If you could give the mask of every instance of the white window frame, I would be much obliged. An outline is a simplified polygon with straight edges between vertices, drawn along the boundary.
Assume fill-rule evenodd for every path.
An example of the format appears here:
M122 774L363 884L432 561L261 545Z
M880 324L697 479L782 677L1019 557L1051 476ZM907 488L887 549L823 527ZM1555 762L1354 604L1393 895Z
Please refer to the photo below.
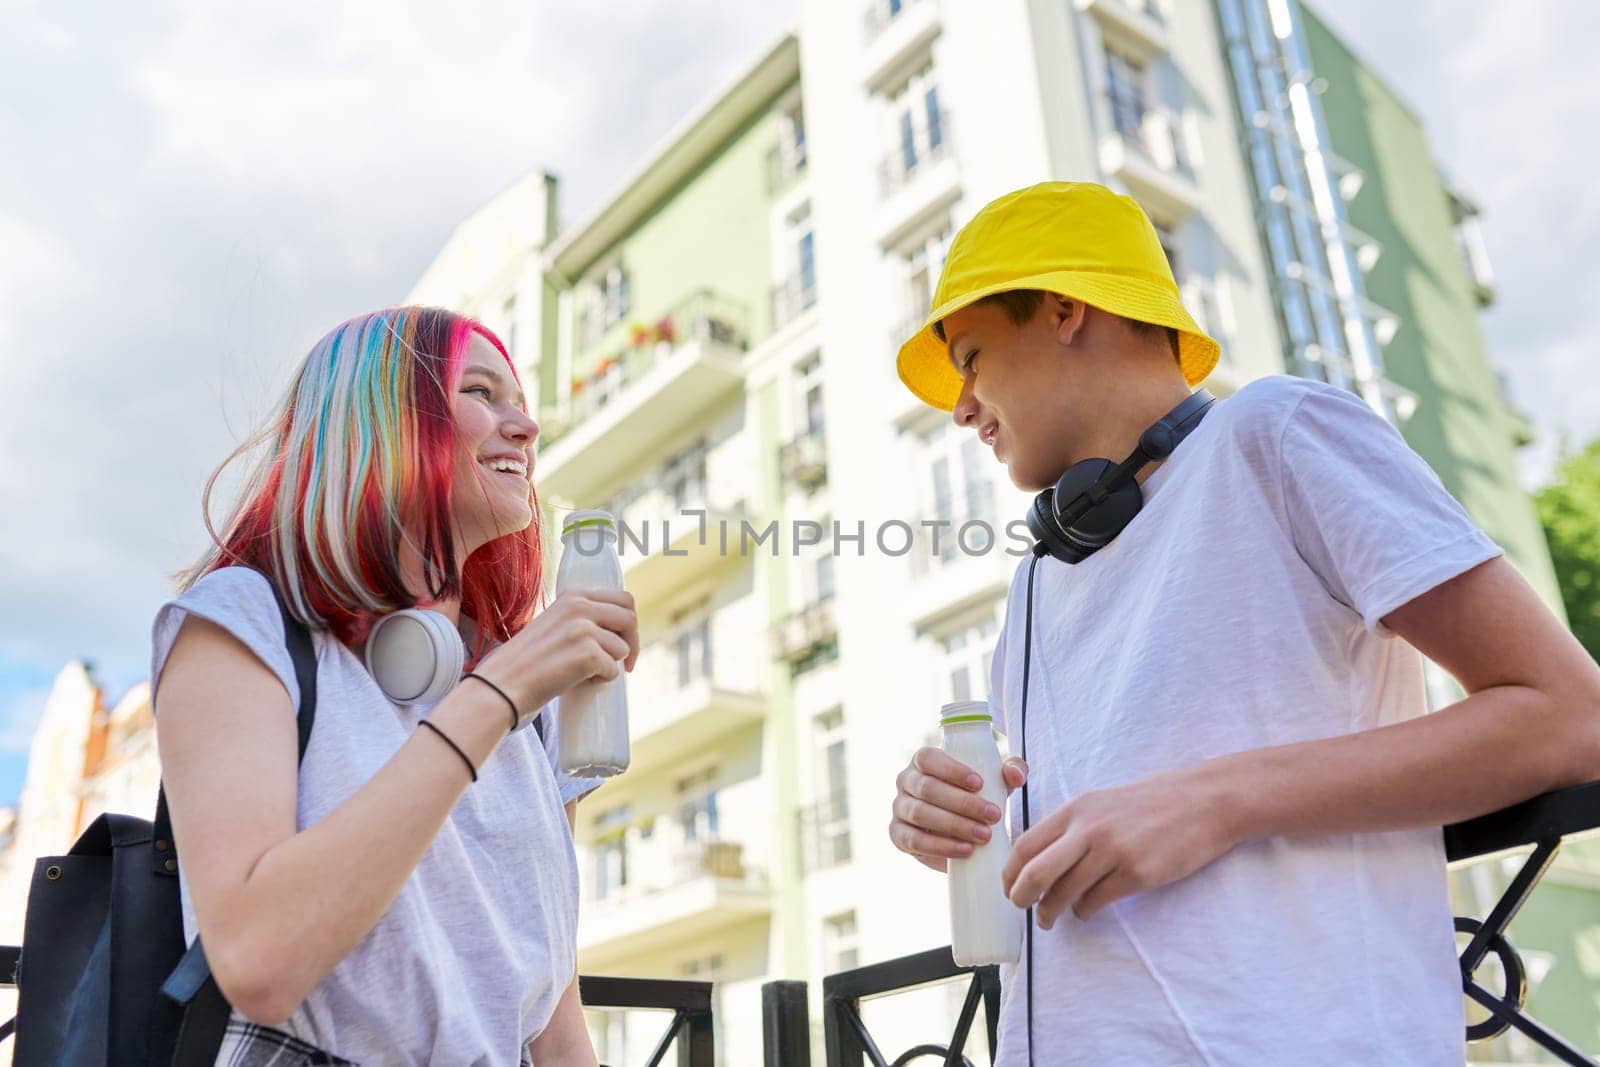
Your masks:
M860 922L854 908L823 917L821 937L824 973L833 974L860 967Z
M818 815L814 823L817 857L823 857L823 866L834 867L853 862L853 849L849 821L848 757L850 752L843 705L836 705L812 717L813 745L813 787ZM829 755L836 747L840 754L838 771L842 780L833 781L834 766ZM825 820L821 816L825 808L834 817Z
M890 147L891 169L900 173L906 181L931 159L948 151L949 132L944 100L932 58L893 90L885 94L885 110L886 142ZM931 124L927 104L928 92L934 93L936 121ZM905 131L908 116L911 136L911 156L906 156ZM936 145L932 142L935 131L940 142Z
M824 435L826 428L826 396L823 379L823 365L820 351L812 351L794 363L792 370L793 419L790 434L790 438L813 432ZM814 389L817 394L820 425L813 425L811 401L811 394Z
M964 618L961 623L938 636L936 652L939 664L939 680L942 703L960 700L987 700L988 694L991 662L999 627L997 605L991 603L980 616ZM961 692L956 680L965 673L966 693Z
M953 234L953 226L949 216L941 218L910 245L902 247L899 259L905 314L904 323L895 331L898 337L909 336L910 330L921 323L931 309L931 302ZM926 280L919 286L917 280L920 274Z
M992 456L971 430L958 428L948 421L942 421L919 436L919 466L928 471L928 479L922 488L928 504L923 519L930 521L945 520L947 525L938 529L939 551L935 558L938 563L951 563L959 552L958 534L963 522L980 519L995 527L996 509ZM949 479L948 507L941 503L935 471L942 460ZM916 530L931 545L935 530Z

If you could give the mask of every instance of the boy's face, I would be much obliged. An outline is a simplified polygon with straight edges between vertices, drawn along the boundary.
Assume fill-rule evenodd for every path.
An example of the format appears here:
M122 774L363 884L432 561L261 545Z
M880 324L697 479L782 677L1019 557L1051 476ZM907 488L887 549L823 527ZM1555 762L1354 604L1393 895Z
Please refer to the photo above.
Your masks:
M942 321L949 354L964 383L951 415L958 426L974 429L1004 465L1017 488L1034 493L1051 486L1072 463L1089 455L1084 446L1093 435L1099 383L1085 364L1094 361L1076 357L1063 344L1063 339L1083 341L1083 309L1077 309L1074 323L1074 304L1048 293L1031 320L1018 326L999 305L978 303L955 312Z

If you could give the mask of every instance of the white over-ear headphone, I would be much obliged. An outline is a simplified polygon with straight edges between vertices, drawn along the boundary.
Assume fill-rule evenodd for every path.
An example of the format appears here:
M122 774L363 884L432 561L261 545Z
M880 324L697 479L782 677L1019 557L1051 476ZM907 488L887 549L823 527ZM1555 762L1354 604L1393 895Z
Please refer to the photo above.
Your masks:
M365 646L365 658L367 669L385 695L393 702L404 705L432 704L443 698L460 681L465 660L464 644L457 628L443 614L425 609L406 609L386 615L374 623Z

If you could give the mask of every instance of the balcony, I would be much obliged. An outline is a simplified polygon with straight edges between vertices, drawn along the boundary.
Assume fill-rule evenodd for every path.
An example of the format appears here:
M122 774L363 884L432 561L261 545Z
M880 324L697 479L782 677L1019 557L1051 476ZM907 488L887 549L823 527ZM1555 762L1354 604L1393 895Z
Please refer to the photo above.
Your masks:
M775 330L783 328L797 319L815 305L817 298L816 280L814 274L791 276L773 289L773 322Z
M821 432L809 432L797 436L781 446L779 452L779 464L782 475L786 482L796 486L808 493L814 492L827 483L827 468L825 438Z
M838 867L852 862L852 852L849 821L848 795L842 790L805 806L797 813L797 832L801 861L806 873Z
M636 780L650 770L675 764L693 754L716 746L728 734L764 720L768 700L750 684L731 680L716 660L717 647L708 645L694 649L687 663L681 662L676 634L647 645L628 680L631 763L629 772Z
M940 29L938 6L934 0L870 0L864 15L863 27L865 44L861 81L869 92L882 92L898 76L909 72L916 63L925 58Z
M728 927L773 913L772 894L764 875L745 861L742 844L712 836L687 840L677 823L661 816L648 837L640 825L631 826L618 836L588 848L583 880L587 895L580 912L578 938L581 966L588 971L626 968L627 962L675 944L699 942ZM623 884L609 886L594 874L601 848L622 853L628 877Z
M1183 151L1180 121L1177 115L1164 109L1147 107L1140 101L1120 99L1108 93L1106 99L1113 127L1100 141L1100 164L1105 174L1122 182L1133 197L1141 202L1153 216L1169 224L1177 224L1202 207L1201 192Z
M536 484L542 493L578 502L606 480L647 458L661 439L700 419L709 410L742 391L744 379L743 356L749 345L746 315L736 304L709 291L700 291L660 319L654 328L637 327L635 341L616 355L600 360L595 372L570 384L568 401L560 408L540 413L543 431L536 467Z
M910 554L912 582L906 601L914 631L921 633L935 627L940 620L998 598L1006 592L1019 555L1027 547L1023 540L1010 536L1004 527L1011 519L1001 520L990 513L944 520L945 526L935 529L921 524L941 521L937 516L924 516L912 521L914 540ZM934 552L933 539L937 533L939 552ZM973 524L985 522L993 537L981 527Z
M743 501L707 502L701 493L696 501L680 505L674 494L657 486L614 510L619 524L618 552L625 586L640 605L650 605L669 593L749 558L749 554L741 552L741 525L750 515Z
M807 171L808 161L804 144L785 143L774 147L768 154L767 165L767 189L769 196L776 196L788 190Z
M960 194L959 170L953 149L952 125L948 111L939 111L935 120L914 127L910 141L901 140L879 163L880 194L883 200L877 237L880 247L889 248L899 243L932 214L953 204Z
M817 659L837 644L837 624L831 597L816 601L781 618L773 629L773 643L775 656L793 666L799 666Z
M1148 0L1077 0L1078 8L1091 14L1099 24L1103 37L1146 64L1168 51L1167 31L1156 5Z

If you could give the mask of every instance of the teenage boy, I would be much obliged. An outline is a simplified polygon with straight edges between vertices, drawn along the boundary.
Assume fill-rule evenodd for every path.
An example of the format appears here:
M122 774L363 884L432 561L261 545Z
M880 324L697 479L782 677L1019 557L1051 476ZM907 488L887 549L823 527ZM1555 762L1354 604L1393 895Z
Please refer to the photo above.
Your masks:
M1458 1067L1464 1060L1463 1010L1440 826L1600 776L1600 670L1386 421L1350 392L1282 375L1253 382L1191 421L1170 457L1077 502L1081 509L1136 483L1144 504L1107 544L1078 561L1038 550L1017 568L992 666L990 705L1015 754L1004 770L1008 788L1028 787L1008 801L1013 847L1003 891L1034 916L1025 961L1004 968L998 1063L1105 1065L1418 1064ZM1039 493L1085 459L1132 460L1143 433L1186 401L1220 354L1185 311L1153 226L1134 201L1091 183L1042 183L988 204L953 240L926 325L899 351L898 372L910 390L989 444L1017 487ZM1002 815L976 795L977 776L936 749L922 748L898 778L890 840L936 871L989 837ZM1426 716L1422 654L1460 682L1467 699Z

